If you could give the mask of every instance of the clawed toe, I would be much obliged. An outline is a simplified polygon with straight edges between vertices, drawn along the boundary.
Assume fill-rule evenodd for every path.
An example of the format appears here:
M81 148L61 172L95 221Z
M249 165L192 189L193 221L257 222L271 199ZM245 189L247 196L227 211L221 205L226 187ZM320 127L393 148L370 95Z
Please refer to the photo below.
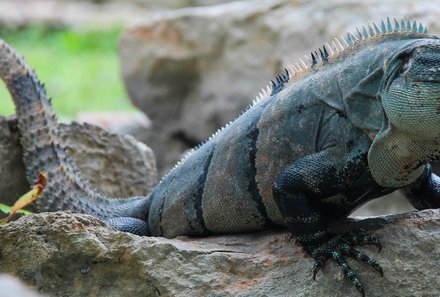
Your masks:
M311 255L316 260L313 269L313 279L315 280L318 272L325 264L328 259L334 260L341 268L345 276L348 277L360 293L365 297L363 286L360 280L348 264L346 260L347 256L358 260L373 268L383 276L383 271L380 265L376 260L371 258L367 255L355 249L352 245L373 245L377 247L380 252L381 245L378 239L362 230L355 230L342 235L337 236L320 246L313 249Z

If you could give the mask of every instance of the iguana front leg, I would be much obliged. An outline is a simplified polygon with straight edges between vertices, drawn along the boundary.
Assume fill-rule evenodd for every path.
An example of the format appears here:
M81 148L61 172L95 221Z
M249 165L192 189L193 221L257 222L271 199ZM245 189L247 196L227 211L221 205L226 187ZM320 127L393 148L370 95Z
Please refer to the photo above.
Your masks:
M334 147L305 157L296 161L278 176L273 187L273 195L289 229L296 238L296 242L302 246L315 260L313 274L314 278L319 269L323 266L327 259L332 259L342 268L343 272L364 296L364 289L359 279L346 262L345 257L349 256L362 261L376 270L382 275L382 270L378 262L352 247L355 245L371 244L377 246L380 250L380 243L376 238L360 230L354 230L345 234L333 234L329 232L328 226L337 219L338 215L327 209L323 199L331 197L340 197L340 201L333 201L332 203L341 203L341 207L347 203L347 199L356 199L356 197L347 197L341 193L350 193L348 189L351 183L356 184L356 180L360 180L367 167L366 150L360 148L341 153L341 148Z
M419 210L434 208L440 208L440 177L433 173L431 166L427 164L423 173L415 182L401 190L401 191L409 201L413 207Z

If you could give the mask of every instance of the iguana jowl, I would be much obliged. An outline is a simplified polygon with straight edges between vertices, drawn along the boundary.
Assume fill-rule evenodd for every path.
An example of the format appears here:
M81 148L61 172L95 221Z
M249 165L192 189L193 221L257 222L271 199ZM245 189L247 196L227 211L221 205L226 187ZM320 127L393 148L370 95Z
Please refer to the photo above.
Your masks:
M290 67L264 90L249 109L189 154L168 173L148 196L125 199L109 199L96 191L82 178L74 163L68 158L59 136L58 126L43 86L22 59L4 41L0 42L0 74L15 101L28 179L32 182L42 170L50 175L43 199L38 200L38 208L42 211L63 209L91 214L124 231L144 235L174 237L181 235L202 235L261 230L276 225L286 225L299 243L315 260L314 276L327 259L333 259L363 295L364 290L360 281L347 264L345 256L353 257L368 264L382 274L382 270L377 262L352 247L359 244L372 244L380 248L379 240L361 230L354 230L345 234L331 234L328 225L345 218L358 207L368 201L401 188L411 203L419 209L440 207L440 179L431 172L430 162L440 157L440 39L427 33L424 27L408 20L391 23L388 19L379 27L372 23L354 35L350 33L313 53L308 61Z

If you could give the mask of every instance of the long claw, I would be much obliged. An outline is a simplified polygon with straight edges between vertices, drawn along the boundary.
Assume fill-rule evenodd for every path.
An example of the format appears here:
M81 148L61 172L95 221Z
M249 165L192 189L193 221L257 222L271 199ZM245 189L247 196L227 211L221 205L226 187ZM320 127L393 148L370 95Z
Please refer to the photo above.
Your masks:
M315 262L314 264L313 271L313 280L316 281L316 276L320 269L321 269L321 265L319 264L317 263L319 262Z
M333 259L341 268L345 276L350 279L356 288L361 294L364 297L365 293L361 282L357 275L355 274L346 261L345 257L348 256L358 260L370 266L383 276L383 270L378 262L362 252L355 249L352 245L373 245L377 247L378 251L380 251L382 246L380 242L376 237L369 234L363 230L354 230L345 234L336 236L319 246L307 247L310 254L315 260L315 263L313 269L313 279L316 280L316 276L320 269L324 266L327 259Z
M313 269L313 280L316 280L316 276L320 269L324 266L326 259L325 257L319 257L315 259L315 261Z
M333 252L332 255L333 258L336 262L342 269L344 275L348 277L355 286L358 289L364 297L364 293L363 286L360 280L357 276L353 271L344 258L341 254L340 252Z
M367 255L357 250L348 244L344 245L343 245L342 249L346 255L350 256L364 263L365 263L380 273L381 276L383 276L383 271L380 265L376 260L371 258Z

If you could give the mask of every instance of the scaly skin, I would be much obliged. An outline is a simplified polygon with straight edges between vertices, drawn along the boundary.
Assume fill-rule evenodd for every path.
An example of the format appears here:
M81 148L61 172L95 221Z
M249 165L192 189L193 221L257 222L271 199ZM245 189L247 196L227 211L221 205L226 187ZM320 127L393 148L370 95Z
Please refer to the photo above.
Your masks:
M287 226L297 241L315 261L314 276L329 258L334 260L363 296L363 284L346 262L346 257L355 258L383 274L378 262L359 251L352 246L371 244L381 249L380 241L361 230L353 230L345 234L331 234L328 225L344 218L365 202L401 188L412 204L419 209L440 207L440 179L431 172L429 162L440 158L440 41L436 36L427 34L424 26L404 20L393 25L389 20L379 28L372 23L355 36L349 33L345 40L336 39L332 47L328 45L312 53L309 61L289 67L266 88L248 110L184 158L147 197L135 197L125 200L108 198L96 192L81 176L75 165L66 155L58 134L59 129L44 89L22 59L18 58L9 46L0 41L0 75L5 82L16 104L28 179L32 182L40 171L49 172L48 185L38 206L40 210L65 209L94 215L121 230L143 235L174 237L181 235L204 235L261 230L277 225Z

